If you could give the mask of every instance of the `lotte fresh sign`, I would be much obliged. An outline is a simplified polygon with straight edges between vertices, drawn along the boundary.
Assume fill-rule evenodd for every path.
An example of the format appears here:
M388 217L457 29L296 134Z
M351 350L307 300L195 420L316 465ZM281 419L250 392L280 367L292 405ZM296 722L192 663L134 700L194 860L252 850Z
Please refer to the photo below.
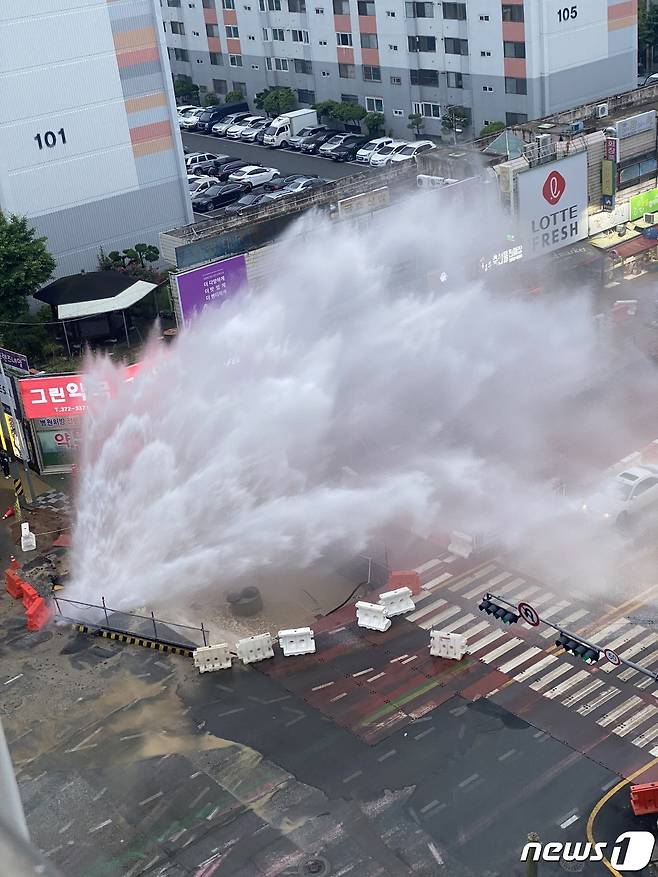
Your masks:
M588 234L587 211L587 155L583 152L549 164L540 166L518 174L518 203L517 216L524 247L524 257L532 258L554 251L585 238Z

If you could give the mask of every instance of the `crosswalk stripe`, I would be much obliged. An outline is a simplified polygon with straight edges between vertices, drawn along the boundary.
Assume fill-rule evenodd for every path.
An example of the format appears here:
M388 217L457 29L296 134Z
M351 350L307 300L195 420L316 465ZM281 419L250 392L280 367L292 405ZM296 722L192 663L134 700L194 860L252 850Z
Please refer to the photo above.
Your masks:
M439 613L428 618L424 618L417 623L422 628L426 630L460 612L461 611L460 607L448 607L448 608Z
M477 580L480 581L498 567L494 562L486 566L475 574L468 576L449 586L448 590L455 593L470 585L473 582Z
M431 580L421 585L421 589L428 591L447 580L453 577L453 573L446 572Z
M553 619L553 623L557 624L563 628L567 628L568 625L581 619L590 614L588 610L581 609L574 612L562 619ZM548 630L539 632L543 639L548 639L557 636L557 632L549 628Z
M571 605L568 601L561 601L556 603L551 607L542 611L541 616L542 620L549 618L562 611Z
M586 678L591 677L591 674L586 671L582 670L575 673L575 674L544 693L544 697L548 699L553 699L567 692L571 688L578 684Z
M580 700L582 699L605 684L603 680L595 680L561 701L562 705L568 708L572 706Z
M529 648L506 663L498 668L501 672L506 673L523 663L524 663L536 654L542 650L538 647L532 646L534 647Z
M589 640L605 645L605 640L609 637L618 632L622 628L630 624L626 619L619 619L617 620L601 630L596 631L587 635Z
M486 629L490 629L491 625L486 621L482 621L471 629L466 633L467 641L471 640L481 632Z
M642 640L623 651L618 651L618 657L628 659L633 657L655 643L658 639L658 635L654 634L650 634ZM614 665L606 660L599 668L603 672L609 673L617 669L617 665ZM622 678L623 673L619 673L619 678Z
M636 683L635 683L634 687L643 689L656 684L652 678L646 678L646 677Z
M506 596L512 592L516 590L521 586L526 583L526 579L522 577L517 577L512 579L501 588L497 589L500 594Z
M606 644L606 647L616 651L621 646L640 636L646 632L644 627L635 625L627 630L617 638Z
M552 681L560 676L573 670L573 667L569 664L564 663L551 671L547 674L536 681L530 684L530 688L536 691L539 691Z
M616 721L625 713L628 712L640 703L642 703L642 698L636 696L632 696L625 701L620 705L602 717L597 720L597 724L602 727L606 727Z
M610 687L603 692L591 701L578 708L577 712L581 715L585 716L588 715L604 703L616 696L621 691L614 687Z
M481 657L481 661L488 664L491 663L504 654L523 642L523 640L517 637L513 637L499 646L491 652Z
M658 712L658 708L649 705L629 719L619 725L613 729L613 733L623 738L632 731L651 718Z
M550 604L554 603L557 599L556 595L549 591L544 591L538 596L533 596L532 601L533 607L540 607L546 604Z
M473 620L475 616L471 614L468 614L461 619L461 620L453 622L448 623L446 627L440 629L440 632L455 632L461 628L469 624Z
M490 580L484 581L478 581L474 588L473 588L461 595L468 600L473 598L481 593L490 592L499 592L502 590L496 587L496 583L510 577L510 573L504 573Z
M434 609L447 604L447 600L439 598L416 609L416 611L405 617L410 621L415 621L430 612Z
M476 642L473 646L469 646L469 652L473 654L485 647L496 640L503 636L503 632L499 630L493 630L491 633Z
M523 600L527 602L528 600L533 599L536 594L541 592L542 588L538 586L527 586L521 587L521 583L510 589L516 592L513 596L513 599L518 600ZM526 581L525 585L527 585Z
M654 740L658 735L658 724L652 726L630 742L639 747L643 747Z
M415 573L422 574L439 565L442 561L438 558L433 558L420 566L415 568Z
M555 655L548 655L513 678L519 682L524 681L539 673L543 668L558 660Z
M656 658L658 658L658 648L648 655L641 657L642 666L649 668ZM627 681L639 672L631 667L618 674L620 679L624 681ZM638 657L638 662L641 660Z

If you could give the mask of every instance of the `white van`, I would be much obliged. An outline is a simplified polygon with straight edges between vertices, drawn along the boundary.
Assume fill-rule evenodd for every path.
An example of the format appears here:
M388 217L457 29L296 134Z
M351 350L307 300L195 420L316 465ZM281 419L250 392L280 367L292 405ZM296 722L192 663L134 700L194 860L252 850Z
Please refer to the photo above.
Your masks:
M263 141L266 146L273 147L286 147L291 139L299 133L305 127L317 125L317 115L315 110L309 109L302 109L282 114L274 119L265 131Z

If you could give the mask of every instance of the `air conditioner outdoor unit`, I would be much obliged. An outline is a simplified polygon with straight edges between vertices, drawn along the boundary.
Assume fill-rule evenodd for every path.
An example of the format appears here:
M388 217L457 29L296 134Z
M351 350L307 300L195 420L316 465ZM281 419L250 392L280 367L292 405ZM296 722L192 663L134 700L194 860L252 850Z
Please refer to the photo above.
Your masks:
M609 107L608 103L602 103L596 106L596 114L597 118L603 118L608 116L609 112Z
M644 222L648 224L652 225L656 224L658 215L657 213L652 212L650 213L644 213Z
M552 138L550 134L542 134L540 135L536 135L535 140L537 146L539 158L548 157L550 153L552 141Z
M576 134L584 131L584 120L578 120L573 122L569 126L569 134Z
M531 166L537 162L538 158L538 145L536 141L535 142L529 143L524 144L523 151L524 156L528 162Z

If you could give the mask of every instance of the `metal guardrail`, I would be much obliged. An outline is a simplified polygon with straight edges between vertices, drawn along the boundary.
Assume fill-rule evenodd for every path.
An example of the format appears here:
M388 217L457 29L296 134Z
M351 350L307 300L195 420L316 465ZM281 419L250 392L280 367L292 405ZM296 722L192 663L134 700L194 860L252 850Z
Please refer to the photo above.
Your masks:
M149 616L113 609L107 605L103 596L100 604L92 604L60 597L52 595L58 617L66 621L90 627L103 628L133 636L152 639L180 646L208 646L208 630L202 622L198 627L157 619L152 611Z

